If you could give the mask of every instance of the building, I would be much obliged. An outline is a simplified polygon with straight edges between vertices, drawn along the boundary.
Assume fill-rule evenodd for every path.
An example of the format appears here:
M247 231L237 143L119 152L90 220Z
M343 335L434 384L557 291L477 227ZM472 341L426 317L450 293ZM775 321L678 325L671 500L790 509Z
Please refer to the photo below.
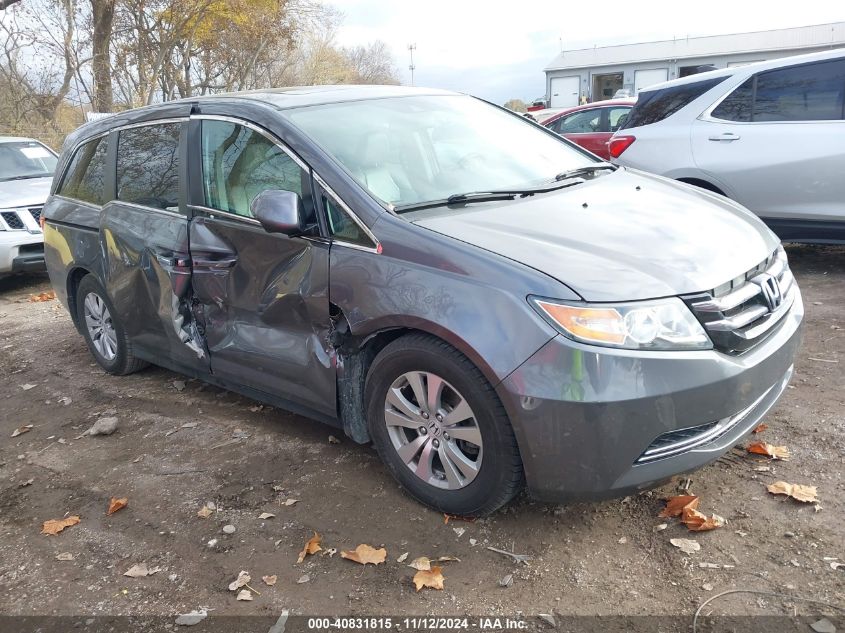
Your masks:
M554 58L544 70L546 77L546 91L549 107L559 108L611 98L620 90L627 90L634 95L647 86L698 72L703 65L721 68L841 47L845 47L845 21L825 24L774 30L681 39L563 51Z

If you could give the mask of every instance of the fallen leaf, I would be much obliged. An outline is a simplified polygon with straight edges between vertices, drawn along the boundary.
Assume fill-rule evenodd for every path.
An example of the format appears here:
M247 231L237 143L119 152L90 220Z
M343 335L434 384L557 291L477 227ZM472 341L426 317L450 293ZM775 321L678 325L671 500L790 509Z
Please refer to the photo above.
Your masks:
M267 575L269 576L264 576L262 577L262 581L268 586L273 586L276 584L277 580L277 576L275 575Z
M107 510L107 515L110 515L124 508L128 505L128 498L116 498L112 497L109 506Z
M309 582L310 581L310 577L308 574L304 574L297 580L297 584L304 584Z
M162 570L158 567L148 568L145 562L133 566L123 574L125 576L135 578L145 577L157 573Z
M283 505L286 506L291 506L297 503L299 501L296 499L290 499L290 498L285 500Z
M297 563L302 563L306 557L306 556L314 554L322 549L320 545L321 541L321 536L315 531L313 537L308 541L306 543L298 558Z
M658 532L667 529L668 525L667 523L662 523L655 526L654 526L653 530L654 532Z
M845 569L845 563L837 562L833 561L835 562L830 562L830 565L831 569L836 570L840 569Z
M14 430L11 435L12 438L17 437L21 435L30 431L34 426L33 424L27 424L29 425L22 426Z
M237 595L236 599L239 601L252 601L253 599L252 593L246 589L241 589Z
M682 517L681 522L686 525L689 530L694 531L706 531L722 527L725 523L724 517L714 514L709 517L695 509L685 508Z
M408 564L408 566L417 570L422 571L427 571L431 569L431 560L427 557L423 556L415 559Z
M396 559L398 563L400 563L404 562L407 558L409 554L408 552L405 552Z
M785 446L776 446L763 442L758 442L750 444L746 448L747 452L755 454L759 454L768 456L774 459L784 460L788 460L790 456L790 450Z
M56 520L49 520L44 522L41 533L48 535L56 535L68 527L78 524L80 521L80 516L73 515L64 519Z
M21 385L21 387L24 391L26 391L30 390L36 387L37 385L29 383L28 383Z
M667 499L665 508L659 513L658 517L663 518L676 517L682 515L683 511L687 508L694 510L698 507L699 501L699 497L692 495L680 495L671 497Z
M339 444L341 443L339 439L332 435L331 434L328 438L329 443L332 444Z
M499 586L505 588L510 587L513 583L513 574L508 574L498 581Z
M680 549L686 554L690 554L694 552L699 551L701 548L700 544L696 541L691 539L678 538L670 539L670 543L674 546Z
M754 428L753 433L756 434L761 433L768 429L768 425L764 423L760 423L759 425Z
M258 518L263 520L273 518L277 515L274 514L266 512L260 514Z
M355 550L345 551L341 551L341 557L347 559L357 562L363 565L370 564L378 565L385 561L387 553L386 549L382 548L377 549L365 544L360 544Z
M234 581L229 584L228 589L231 591L235 591L246 585L251 581L251 577L249 572L242 570Z
M56 293L52 291L46 291L34 295L30 295L29 302L44 302L51 301L56 299Z
M64 553L59 553L55 558L60 561L72 561L74 558L73 554L68 552L62 552Z
M192 611L186 614L179 615L175 621L176 624L182 626L193 626L204 620L207 616L207 612L204 608L196 611Z
M209 517L213 513L212 509L205 505L201 508L201 509L197 511L197 516L204 519Z
M768 491L773 494L780 495L786 495L798 501L808 503L814 503L818 501L817 496L817 487L797 484L791 484L783 481L779 481L767 486Z
M444 578L440 567L435 566L429 570L421 570L416 573L413 578L413 582L418 592L424 587L440 590L443 590Z

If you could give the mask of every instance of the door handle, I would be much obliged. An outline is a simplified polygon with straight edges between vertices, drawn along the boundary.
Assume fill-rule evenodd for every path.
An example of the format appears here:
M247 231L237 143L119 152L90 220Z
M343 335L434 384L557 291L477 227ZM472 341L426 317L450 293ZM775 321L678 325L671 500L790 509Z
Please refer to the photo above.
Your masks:
M193 256L192 260L194 267L204 268L214 270L224 270L233 267L237 262L237 257L226 257L218 259L211 259Z
M737 134L730 132L725 132L723 133L709 136L709 141L730 141L739 140L741 137Z

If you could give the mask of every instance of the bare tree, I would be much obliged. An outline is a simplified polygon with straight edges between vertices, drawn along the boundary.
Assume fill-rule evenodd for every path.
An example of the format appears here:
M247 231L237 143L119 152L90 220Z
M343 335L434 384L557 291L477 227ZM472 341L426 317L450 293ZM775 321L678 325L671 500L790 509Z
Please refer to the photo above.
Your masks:
M112 37L116 0L91 0L92 32L92 68L94 91L92 107L97 112L110 112L113 106L112 76L110 48L110 41Z

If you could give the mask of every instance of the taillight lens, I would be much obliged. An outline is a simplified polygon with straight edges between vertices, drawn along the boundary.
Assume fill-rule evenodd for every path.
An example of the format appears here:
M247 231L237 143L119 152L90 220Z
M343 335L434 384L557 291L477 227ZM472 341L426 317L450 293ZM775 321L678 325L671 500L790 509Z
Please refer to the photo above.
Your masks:
M633 136L627 135L625 136L615 136L608 142L608 149L609 153L612 158L618 158L637 138Z

